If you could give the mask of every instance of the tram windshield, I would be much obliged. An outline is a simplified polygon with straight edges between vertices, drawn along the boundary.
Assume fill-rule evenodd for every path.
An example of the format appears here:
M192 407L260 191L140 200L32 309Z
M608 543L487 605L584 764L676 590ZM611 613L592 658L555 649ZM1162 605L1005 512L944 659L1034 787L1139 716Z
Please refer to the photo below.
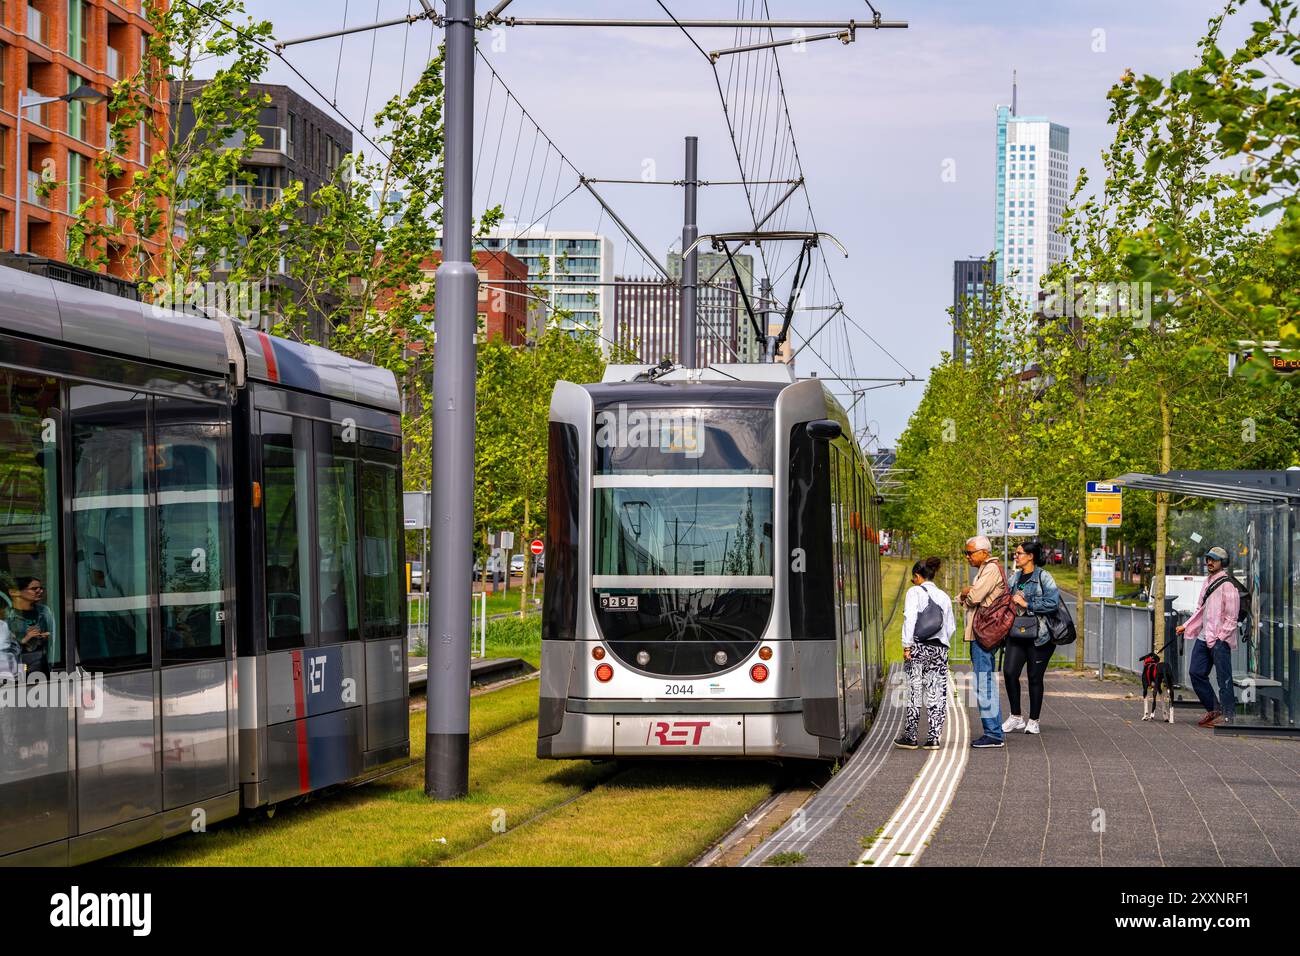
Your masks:
M600 411L596 417L596 473L593 479L593 598L602 634L610 641L758 641L769 617L773 582L773 414L771 408L629 408L621 405Z

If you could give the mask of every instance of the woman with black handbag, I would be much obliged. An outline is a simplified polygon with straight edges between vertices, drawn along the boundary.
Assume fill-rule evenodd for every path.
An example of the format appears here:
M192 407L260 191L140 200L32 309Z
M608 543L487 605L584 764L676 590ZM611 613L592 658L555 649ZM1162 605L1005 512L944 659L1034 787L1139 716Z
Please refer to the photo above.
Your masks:
M946 714L948 685L948 659L949 641L956 629L951 599L932 581L941 564L940 558L932 557L915 563L912 572L913 585L906 594L902 636L904 669L908 684L908 697L903 734L893 742L901 749L938 749ZM923 692L928 718L929 732L924 744L917 742L921 700Z
M1049 572L1039 567L1043 550L1040 541L1029 541L1016 547L1014 558L1016 569L1008 580L1016 615L1004 648L1003 675L1009 704L1010 716L1003 724L1004 733L1020 731L1030 734L1040 734L1039 720L1045 691L1045 674L1055 649L1047 618L1056 611L1060 602L1059 589ZM1028 663L1028 679L1030 710L1027 722L1021 715L1020 675Z

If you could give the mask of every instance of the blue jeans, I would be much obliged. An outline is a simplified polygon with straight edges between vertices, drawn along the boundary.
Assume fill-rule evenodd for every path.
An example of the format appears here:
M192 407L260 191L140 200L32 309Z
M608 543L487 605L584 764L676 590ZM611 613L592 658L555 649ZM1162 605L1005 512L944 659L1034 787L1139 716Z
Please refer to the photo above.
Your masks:
M969 645L976 686L976 694L984 735L1000 741L1004 738L999 694L995 677L995 652L986 651L979 645L978 641L972 640Z
M1194 692L1207 712L1217 710L1231 716L1235 711L1235 695L1232 679L1231 649L1225 641L1219 640L1211 649L1204 640L1197 638L1193 643L1189 663L1189 675ZM1212 666L1220 689L1217 703L1213 688L1208 678Z

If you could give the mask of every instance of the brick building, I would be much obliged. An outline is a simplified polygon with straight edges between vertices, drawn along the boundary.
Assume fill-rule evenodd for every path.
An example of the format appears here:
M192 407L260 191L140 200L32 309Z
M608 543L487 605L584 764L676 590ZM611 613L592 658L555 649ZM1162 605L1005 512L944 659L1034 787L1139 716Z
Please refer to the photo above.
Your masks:
M15 187L22 189L20 251L59 260L67 260L67 229L79 204L95 192L124 187L136 170L142 169L162 143L154 141L145 123L113 152L125 169L124 176L106 184L98 176L92 162L108 145L107 105L60 102L27 108L23 117L22 144L16 142L16 117L20 96L63 96L84 85L106 92L116 80L138 72L151 29L144 16L142 0L6 0L0 3L0 248L14 250ZM35 193L44 172L60 183L46 198ZM126 275L121 251L110 249L109 272ZM160 130L166 130L168 104L159 100L157 121Z
M498 338L513 346L527 345L529 307L528 268L520 259L505 251L474 250L473 257L479 280L477 313L480 332L485 332L488 339ZM422 263L421 272L432 282L442 259L441 251L435 251ZM382 313L386 308L385 297L381 296L376 306Z

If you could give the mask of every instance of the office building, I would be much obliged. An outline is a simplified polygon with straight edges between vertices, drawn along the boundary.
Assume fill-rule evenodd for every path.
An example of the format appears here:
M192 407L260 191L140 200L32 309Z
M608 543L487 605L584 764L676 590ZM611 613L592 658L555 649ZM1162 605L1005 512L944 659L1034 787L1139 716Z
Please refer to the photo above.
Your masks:
M612 340L648 364L655 364L664 359L678 361L680 354L681 289L677 283L654 277L617 277L614 288L615 305ZM708 288L700 290L697 300L698 319L696 329L697 363L701 366L737 361L740 322L744 321L743 306L733 277L724 281L720 275Z
M592 232L531 229L519 230L506 225L475 241L475 251L505 250L525 264L528 271L528 282L541 290L548 313L547 325L569 330L584 329L600 335L602 349L607 349L613 337L614 301L613 243L609 238Z
M741 284L762 327L761 304L756 300L757 290L753 275L753 255L746 253L734 253L735 272L724 253L702 251L698 251L698 275L701 285L712 276L712 286L728 282L735 288L736 272L740 277ZM755 335L743 304L737 294L736 300L739 310L736 340L736 355L729 355L728 362L757 362L761 360L763 345ZM670 276L679 282L682 274L682 258L679 252L669 252L667 265ZM712 290L702 286L697 296L702 311L709 300ZM731 300L725 294L715 305Z
M987 308L991 306L995 270L992 262L981 257L962 260L955 260L953 264L953 337L952 356L957 362L964 363L967 356L967 347L963 334L965 314L969 302Z
M996 280L1031 304L1039 284L1049 268L1066 258L1065 240L1059 233L1068 194L1069 129L1040 116L1018 116L1016 88L1013 80L1012 105L997 107L996 199L995 218Z

